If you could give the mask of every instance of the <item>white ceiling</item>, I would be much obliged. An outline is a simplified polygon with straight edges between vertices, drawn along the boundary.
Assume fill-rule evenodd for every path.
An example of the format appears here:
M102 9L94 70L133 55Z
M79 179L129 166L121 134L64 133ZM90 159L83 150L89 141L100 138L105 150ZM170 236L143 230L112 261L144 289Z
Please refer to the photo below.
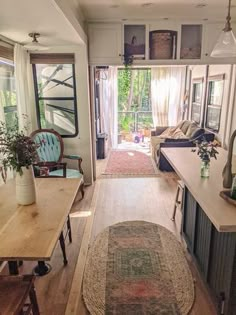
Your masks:
M52 0L0 0L0 34L14 41L21 43L26 43L32 40L28 37L28 33L33 32L39 32L41 35L39 42L50 47L65 45L73 45L81 43L81 40L79 35L67 20Z
M181 19L179 18L190 19L198 19L221 20L225 19L227 12L228 0L77 0L79 3L84 16L88 20L99 20L110 21L127 19L132 20L152 20L160 18ZM232 0L232 16L236 17L236 0ZM197 4L207 4L207 7L195 8ZM147 5L151 3L151 6ZM146 4L146 6L142 5Z

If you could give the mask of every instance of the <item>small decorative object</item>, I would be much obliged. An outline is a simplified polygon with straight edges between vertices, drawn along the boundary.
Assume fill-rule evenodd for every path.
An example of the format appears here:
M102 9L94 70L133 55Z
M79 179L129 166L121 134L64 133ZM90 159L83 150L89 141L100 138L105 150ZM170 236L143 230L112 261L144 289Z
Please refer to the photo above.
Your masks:
M217 159L217 156L218 152L216 149L217 143L209 143L205 140L201 141L203 142L196 142L197 149L194 149L191 151L196 152L197 150L197 153L199 156L201 160L201 177L206 178L210 177L209 176L210 166L210 158L214 158Z
M145 25L125 25L124 28L124 55L127 56L132 56L133 59L145 59L145 40L146 30Z
M228 154L227 161L225 165L222 173L223 179L223 187L228 189L231 188L232 184L233 177L232 164L232 163L235 158L235 154L234 149L235 145L234 142L236 135L236 129L231 136L229 144Z
M234 176L234 177L231 189L231 198L235 200L236 200L236 176Z
M6 171L8 167L16 171L16 198L18 203L24 205L28 205L34 203L36 199L34 176L32 165L37 159L37 146L33 140L29 137L25 135L23 131L19 131L18 122L18 121L11 127L6 127L5 123L0 123L0 162L1 166L0 171L3 179L6 181Z

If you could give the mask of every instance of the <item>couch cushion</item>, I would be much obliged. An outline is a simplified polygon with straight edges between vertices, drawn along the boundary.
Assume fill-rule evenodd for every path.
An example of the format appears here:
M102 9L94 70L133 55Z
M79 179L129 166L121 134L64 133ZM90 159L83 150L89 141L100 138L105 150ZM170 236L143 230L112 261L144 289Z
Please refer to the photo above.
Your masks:
M176 139L187 139L188 137L184 134L180 128L177 128L173 134L172 134L171 138Z
M160 137L165 138L171 137L173 133L174 133L177 128L178 127L168 127L165 131L160 134Z
M180 129L181 129L184 134L186 134L187 131L191 123L191 121L187 120L185 121L184 122Z
M198 129L199 129L199 127L195 122L191 122L191 123L188 128L185 134L186 134L186 136L190 138L191 136L192 138L192 134Z
M182 120L177 124L176 128L177 128L181 129L183 125L186 121L187 120Z

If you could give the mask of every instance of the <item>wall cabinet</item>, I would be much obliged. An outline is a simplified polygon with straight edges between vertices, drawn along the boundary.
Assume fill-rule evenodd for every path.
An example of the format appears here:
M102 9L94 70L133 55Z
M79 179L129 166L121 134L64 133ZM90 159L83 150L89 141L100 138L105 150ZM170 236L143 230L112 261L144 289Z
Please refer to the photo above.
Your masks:
M121 41L122 43L121 28L122 28L121 24L101 24L95 23L97 24L89 24L88 32L89 36L89 60L91 64L95 64L99 65L100 64L104 65L117 64L122 64L122 60L121 56L122 52Z
M211 52L224 26L224 23L197 22L171 21L167 20L151 24L147 23L134 23L132 24L128 22L124 24L120 23L90 23L88 26L89 48L89 60L90 64L103 65L122 65L124 61L124 53L128 45L133 49L137 47L138 51L134 50L134 65L177 64L202 64L206 63L219 64L224 64L235 63L235 59L221 58L214 58L210 57ZM130 38L125 29L130 29L132 32L132 27L137 29L137 33ZM233 30L236 30L235 24L232 24ZM137 42L137 38L142 39Z

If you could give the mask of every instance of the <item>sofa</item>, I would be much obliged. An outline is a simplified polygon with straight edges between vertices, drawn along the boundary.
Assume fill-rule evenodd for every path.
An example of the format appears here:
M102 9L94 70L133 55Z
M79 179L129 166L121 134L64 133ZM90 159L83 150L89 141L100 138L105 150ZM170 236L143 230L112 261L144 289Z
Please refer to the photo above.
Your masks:
M161 148L166 147L193 147L196 145L195 142L205 140L209 142L214 141L215 136L214 133L207 131L203 128L199 127L194 121L186 120L182 120L177 126L173 127L157 127L151 131L151 146L152 156L156 162L158 166L161 171L173 171L173 169L165 158L161 153Z

